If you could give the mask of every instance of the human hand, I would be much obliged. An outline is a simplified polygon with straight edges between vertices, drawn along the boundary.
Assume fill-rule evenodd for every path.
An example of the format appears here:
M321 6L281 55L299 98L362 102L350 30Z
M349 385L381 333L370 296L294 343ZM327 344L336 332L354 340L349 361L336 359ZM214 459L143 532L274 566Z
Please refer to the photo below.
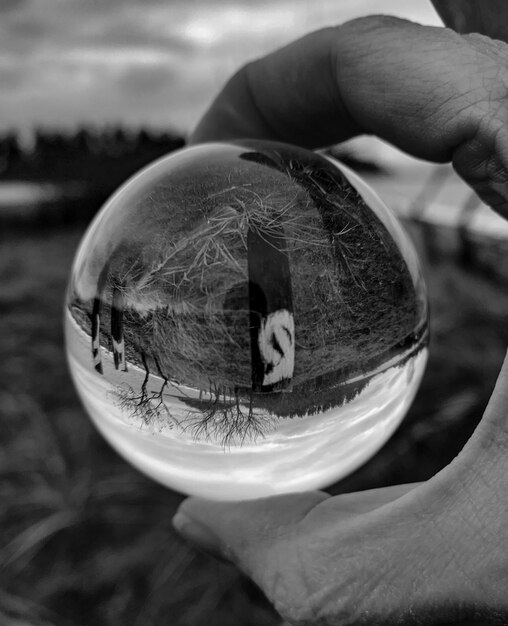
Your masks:
M351 21L341 26L320 30L244 67L227 83L190 138L190 143L237 138L256 138L277 140L312 148L327 146L361 134L377 135L414 156L438 162L452 161L459 175L492 207L508 218L508 45L478 34L460 35L448 29L427 27L390 17L375 16Z
M187 498L175 519L175 527L187 538L214 553L233 561L262 588L282 616L293 624L419 624L471 619L490 624L508 624L508 531L507 518L508 482L508 358L484 415L471 440L453 462L428 482L330 497L322 492L310 492L236 503L223 503ZM414 155L437 161L452 160L457 170L476 191L501 214L508 216L507 46L478 35L461 36L448 30L424 27L392 18L372 17L314 33L277 52L246 66L228 83L191 137L191 143L242 137L272 139L313 147L328 145L363 132L378 135Z

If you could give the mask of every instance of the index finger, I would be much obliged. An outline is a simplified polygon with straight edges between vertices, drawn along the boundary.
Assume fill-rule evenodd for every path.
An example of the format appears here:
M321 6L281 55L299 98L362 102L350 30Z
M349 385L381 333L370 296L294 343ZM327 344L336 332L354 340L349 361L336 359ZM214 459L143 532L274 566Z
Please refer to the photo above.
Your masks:
M489 204L503 214L507 213L508 187L508 100L508 46L491 40L464 37L449 29L424 26L393 17L372 16L314 32L266 56L244 66L230 79L209 109L190 138L191 143L244 138L282 141L310 148L324 147L363 133L374 134L414 156L438 162L453 161L458 172L480 195Z
M343 101L337 84L332 56L336 34L335 28L327 28L310 34L283 48L240 69L227 83L190 138L191 143L222 139L245 138L257 138L284 141L311 148L346 139L362 131L350 115Z

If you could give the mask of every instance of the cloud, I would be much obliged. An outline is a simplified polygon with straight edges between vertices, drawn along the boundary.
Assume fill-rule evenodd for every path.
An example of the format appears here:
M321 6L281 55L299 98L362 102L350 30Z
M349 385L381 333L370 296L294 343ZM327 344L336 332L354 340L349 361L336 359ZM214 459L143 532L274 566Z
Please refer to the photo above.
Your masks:
M309 31L363 14L376 12L375 0L269 0L43 0L1 0L0 5L0 79L7 88L0 92L0 126L71 125L83 122L103 123L115 121L179 126L183 131L190 129L230 74L246 61L265 53ZM383 11L437 23L429 1L386 0Z
M155 66L140 72L134 68L127 69L119 79L118 84L120 90L129 98L133 98L140 102L152 101L156 97L167 96L169 89L178 82L181 74L174 69L161 66Z
M0 4L0 13L5 14L20 10L20 9L24 8L29 4L31 0L3 0Z

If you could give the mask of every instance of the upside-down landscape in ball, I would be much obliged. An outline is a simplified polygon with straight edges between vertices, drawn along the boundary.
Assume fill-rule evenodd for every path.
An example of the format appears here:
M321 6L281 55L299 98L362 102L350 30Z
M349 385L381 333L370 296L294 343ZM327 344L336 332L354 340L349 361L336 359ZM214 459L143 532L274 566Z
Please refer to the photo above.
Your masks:
M68 359L77 391L98 429L125 458L147 474L174 489L210 498L239 499L324 487L352 471L379 449L403 419L420 383L427 357L428 311L425 288L414 248L394 216L356 174L325 156L285 144L248 140L206 144L180 150L152 164L125 184L102 209L89 228L77 252L67 292L65 316Z

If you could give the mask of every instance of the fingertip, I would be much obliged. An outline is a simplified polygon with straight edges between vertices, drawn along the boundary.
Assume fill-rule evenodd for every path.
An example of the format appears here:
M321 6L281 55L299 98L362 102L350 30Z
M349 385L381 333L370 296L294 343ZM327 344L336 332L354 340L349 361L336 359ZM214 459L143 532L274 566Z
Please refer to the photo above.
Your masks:
M328 494L318 491L311 491L273 496L264 498L239 501L214 501L191 497L181 504L173 520L173 525L176 531L196 548L222 561L233 563L249 576L267 593L273 588L273 574L279 563L291 558L291 543L301 529L300 523L325 500L329 498Z
M187 497L180 505L172 520L172 524L177 531L181 533L186 525L191 522L206 526L214 522L214 516L211 516L210 511L216 504L221 504L214 501L203 498L195 497Z
M312 491L239 501L217 501L194 497L187 498L180 506L172 521L176 531L191 542L209 551L223 553L229 545L236 551L242 551L246 544L256 540L261 541L265 535L270 535L301 521L306 515L330 496L322 491Z
M184 539L189 542L196 548L203 552L220 560L228 560L224 553L220 539L208 526L187 515L180 507L172 520L173 529Z

